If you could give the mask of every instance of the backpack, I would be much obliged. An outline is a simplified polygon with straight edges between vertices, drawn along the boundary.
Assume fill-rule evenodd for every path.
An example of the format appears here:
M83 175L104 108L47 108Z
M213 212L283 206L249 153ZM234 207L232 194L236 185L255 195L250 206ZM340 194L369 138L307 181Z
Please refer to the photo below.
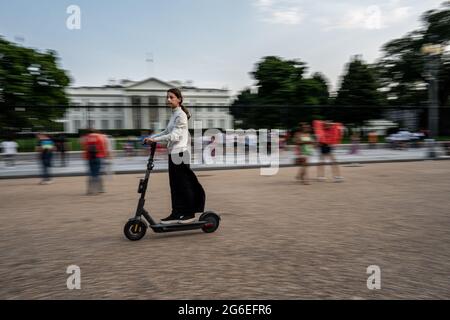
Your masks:
M89 144L88 147L88 158L91 159L95 159L97 156L97 149L95 143L93 144Z
M89 160L97 158L97 154L98 152L96 144L96 137L88 137L87 146L87 152L88 158Z

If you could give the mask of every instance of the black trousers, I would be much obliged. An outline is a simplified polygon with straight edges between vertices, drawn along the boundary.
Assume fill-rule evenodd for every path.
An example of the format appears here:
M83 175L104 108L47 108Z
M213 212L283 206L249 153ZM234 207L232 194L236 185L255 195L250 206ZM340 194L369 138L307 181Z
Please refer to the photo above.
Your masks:
M195 174L190 167L190 153L187 151L176 154L169 154L169 177L171 193L172 211L172 215L178 217L182 215L193 215L198 212L204 212L205 202L206 198L204 190L202 186L199 182Z

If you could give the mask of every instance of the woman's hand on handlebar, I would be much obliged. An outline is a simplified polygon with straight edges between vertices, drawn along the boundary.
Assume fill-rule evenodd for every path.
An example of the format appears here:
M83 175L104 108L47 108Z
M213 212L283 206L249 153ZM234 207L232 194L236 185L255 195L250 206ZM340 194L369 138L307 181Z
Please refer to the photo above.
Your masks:
M148 144L155 143L157 142L152 138L145 138L144 140L144 144Z

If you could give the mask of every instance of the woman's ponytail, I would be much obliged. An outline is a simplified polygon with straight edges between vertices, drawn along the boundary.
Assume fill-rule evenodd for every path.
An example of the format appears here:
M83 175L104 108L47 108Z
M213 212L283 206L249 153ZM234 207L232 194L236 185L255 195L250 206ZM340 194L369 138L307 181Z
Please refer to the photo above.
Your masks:
M189 111L186 107L181 104L183 103L180 103L180 106L182 110L186 113L188 119L190 119L191 115Z

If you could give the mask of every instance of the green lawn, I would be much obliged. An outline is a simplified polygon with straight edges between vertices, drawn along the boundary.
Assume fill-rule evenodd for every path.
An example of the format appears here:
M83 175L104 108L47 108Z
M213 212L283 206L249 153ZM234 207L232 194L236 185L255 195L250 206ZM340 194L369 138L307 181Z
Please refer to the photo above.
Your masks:
M37 139L35 138L27 138L25 139L20 139L14 140L18 143L19 147L18 153L19 152L31 152L35 151L35 148L37 143ZM81 149L80 142L80 138L72 138L72 137L67 139L68 141L68 151L80 151ZM122 150L127 137L122 137L124 138L118 137L120 138L116 138L116 150Z
M18 152L31 152L35 151L35 148L37 144L37 139L35 138L28 138L24 139L18 139L15 141L19 144L19 148ZM80 149L80 145L79 138L68 138L68 143L69 151L79 151Z

